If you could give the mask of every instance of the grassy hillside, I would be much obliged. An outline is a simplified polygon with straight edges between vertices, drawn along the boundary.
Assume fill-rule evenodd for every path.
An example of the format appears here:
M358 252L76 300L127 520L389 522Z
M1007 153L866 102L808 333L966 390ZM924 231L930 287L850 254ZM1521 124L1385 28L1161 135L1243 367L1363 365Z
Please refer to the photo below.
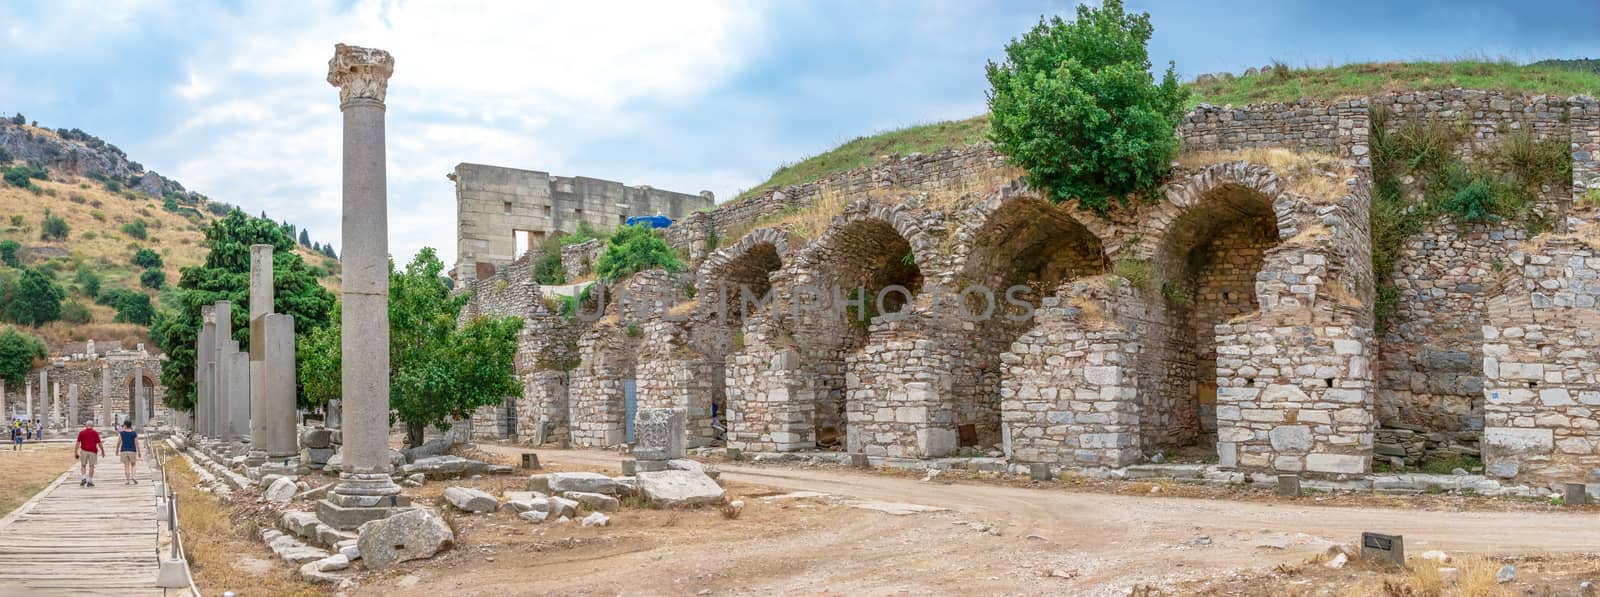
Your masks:
M1283 65L1249 76L1215 78L1186 85L1192 90L1190 104L1235 105L1314 98L1334 99L1401 90L1436 90L1456 87L1564 96L1582 94L1600 97L1600 72L1596 72L1595 60L1549 61L1529 65L1501 62L1463 60L1446 62L1368 63L1321 68L1293 68ZM778 168L769 179L737 195L736 201L773 188L815 181L830 174L877 163L884 156L897 153L928 152L975 143L983 139L990 129L986 114L963 120L919 125L858 138L826 152Z
M34 267L48 264L55 270L55 279L68 293L67 300L87 305L93 320L85 325L57 321L32 331L56 345L93 338L98 341L120 340L130 349L133 342L143 342L154 351L144 326L112 322L115 312L109 307L96 304L77 281L80 269L98 273L102 289L123 288L142 292L158 300L162 292L142 287L139 279L144 270L130 261L140 248L149 248L161 255L167 286L176 286L181 268L200 264L205 258L203 227L219 217L207 210L181 206L176 210L168 209L163 200L91 180L52 170L47 180L32 180L33 190L0 182L0 241L12 240L22 244L23 265ZM323 284L337 291L337 262L307 248L297 247L297 251L308 265L325 268L336 274L323 278ZM41 240L41 225L46 211L65 220L70 230L65 240ZM144 239L136 238L139 222L143 225Z

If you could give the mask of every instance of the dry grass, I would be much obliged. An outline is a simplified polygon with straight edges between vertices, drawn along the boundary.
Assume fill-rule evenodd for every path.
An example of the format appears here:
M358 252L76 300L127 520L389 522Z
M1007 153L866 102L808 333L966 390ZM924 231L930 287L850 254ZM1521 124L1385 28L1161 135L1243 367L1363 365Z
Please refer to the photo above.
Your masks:
M25 443L21 451L12 451L8 434L6 444L0 451L0 477L6 480L0 484L0 516L4 516L20 506L61 475L74 461L71 444L45 444Z
M168 476L178 500L180 527L184 542L184 550L197 586L202 593L219 595L228 590L245 594L305 596L322 595L327 592L299 580L298 572L290 569L256 538L254 524L237 516L215 496L197 490L197 477L184 458L174 457L169 460ZM272 562L272 569L257 573L239 565L242 555Z
M1249 148L1237 150L1188 152L1179 155L1177 161L1183 169L1198 169L1225 162L1241 161L1268 166L1289 182L1289 191L1313 200L1331 200L1347 194L1345 181L1355 175L1347 162L1331 155L1317 152L1297 151L1281 148Z
M1482 555L1453 556L1452 562L1443 564L1419 558L1408 558L1406 570L1385 570L1342 588L1339 595L1351 597L1374 595L1432 596L1447 597L1509 597L1519 594L1516 584L1500 584L1494 579L1502 563ZM1360 560L1353 560L1350 567L1358 569L1363 567Z

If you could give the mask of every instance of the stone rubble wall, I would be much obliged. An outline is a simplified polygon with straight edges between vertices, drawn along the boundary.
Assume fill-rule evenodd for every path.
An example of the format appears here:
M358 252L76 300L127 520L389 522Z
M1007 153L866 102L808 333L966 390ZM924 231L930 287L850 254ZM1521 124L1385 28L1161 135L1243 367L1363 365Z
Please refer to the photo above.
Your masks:
M1288 103L1276 102L1242 107L1202 105L1186 114L1178 129L1183 151L1214 151L1253 148L1282 148L1319 152L1359 161L1367 159L1369 148L1366 142L1368 121L1366 97L1332 102L1306 99Z
M1501 277L1503 292L1490 301L1487 321L1483 327L1485 421L1482 445L1489 475L1526 481L1560 480L1593 482L1600 478L1600 374L1600 248L1593 223L1586 231L1589 240L1558 238L1513 254L1507 273Z
M562 246L560 250L562 262L566 280L570 281L586 277L594 273L594 267L599 256L606 243L600 239L592 239L582 243Z

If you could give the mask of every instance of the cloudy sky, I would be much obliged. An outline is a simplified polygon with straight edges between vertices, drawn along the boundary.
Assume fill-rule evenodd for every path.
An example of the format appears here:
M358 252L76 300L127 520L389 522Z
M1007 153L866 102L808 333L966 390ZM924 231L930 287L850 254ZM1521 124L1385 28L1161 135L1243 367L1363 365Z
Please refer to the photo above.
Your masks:
M45 126L83 129L125 149L131 158L202 193L309 229L316 240L339 244L339 120L336 91L323 80L334 42L387 48L398 60L388 99L391 250L405 260L421 246L435 246L448 264L454 261L454 190L445 176L457 162L470 161L603 178L687 192L713 190L721 200L765 179L773 168L863 134L917 123L972 116L984 110L983 64L1045 14L1071 13L1073 3L1005 0L500 1L314 0L206 3L190 0L9 0L0 11L0 113L21 112ZM1159 64L1174 59L1184 77L1283 60L1293 65L1468 56L1529 60L1594 55L1600 0L1481 1L1166 0L1129 2L1132 8L1152 12L1156 30L1150 51Z

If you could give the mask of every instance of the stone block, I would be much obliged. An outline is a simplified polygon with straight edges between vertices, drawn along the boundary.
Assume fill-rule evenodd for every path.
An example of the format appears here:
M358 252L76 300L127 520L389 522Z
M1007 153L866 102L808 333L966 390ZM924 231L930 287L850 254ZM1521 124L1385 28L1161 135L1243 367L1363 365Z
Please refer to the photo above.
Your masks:
M1485 427L1483 434L1483 440L1486 450L1492 454L1499 455L1546 454L1553 450L1554 444L1553 431L1549 429L1498 427Z
M1315 472L1339 474L1358 474L1366 472L1370 459L1358 455L1319 453L1311 453L1306 456L1305 470L1309 472Z
M360 536L357 545L368 568L379 569L410 560L429 558L441 551L454 545L454 536L448 524L431 510L418 508L407 510L389 517L360 524Z
M620 502L617 498L603 494L572 491L563 493L563 497L575 501L583 508L591 511L604 512L613 512L620 509Z
M660 459L684 458L687 441L687 414L684 408L640 408L636 414L634 427L636 442L640 448L660 450L662 455Z
M721 503L725 491L713 480L704 474L687 471L668 470L657 472L643 472L638 475L639 490L654 505L665 507L690 506Z
M1311 448L1312 443L1310 427L1302 425L1281 425L1273 428L1269 433L1271 446L1277 451L1304 452Z
M536 487L530 481L530 490L555 494L570 491L575 491L616 495L619 489L615 480L602 474L586 472L563 472L549 474L546 488L542 490Z
M480 513L492 512L499 508L499 502L491 495L479 489L466 487L449 487L444 491L443 498L454 507L462 511Z

